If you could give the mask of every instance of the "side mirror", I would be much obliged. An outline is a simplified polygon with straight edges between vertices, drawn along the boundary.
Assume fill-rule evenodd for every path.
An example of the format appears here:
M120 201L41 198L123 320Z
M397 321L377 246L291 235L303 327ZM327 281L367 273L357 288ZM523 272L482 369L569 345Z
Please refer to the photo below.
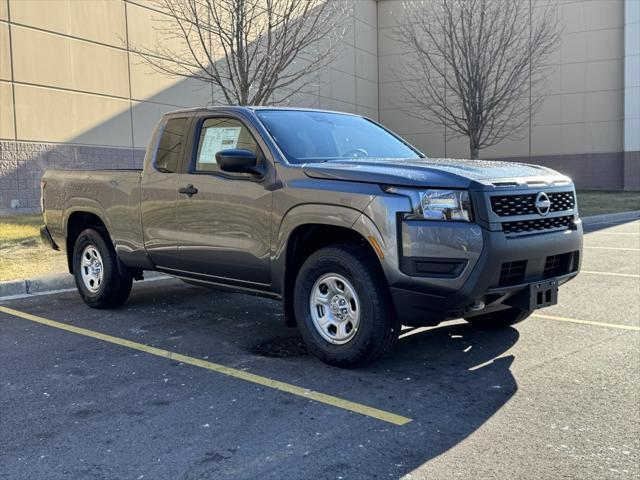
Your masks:
M263 166L257 164L257 156L252 152L245 149L229 149L225 150L222 150L216 153L216 160L222 171L237 173L248 173L261 176L264 175L264 170Z

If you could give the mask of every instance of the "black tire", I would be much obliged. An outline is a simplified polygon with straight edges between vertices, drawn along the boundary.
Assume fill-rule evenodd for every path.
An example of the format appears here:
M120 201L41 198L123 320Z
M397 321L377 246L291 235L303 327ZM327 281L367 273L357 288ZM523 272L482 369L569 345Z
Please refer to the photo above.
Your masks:
M400 324L396 317L386 281L377 259L361 247L354 245L339 245L323 248L309 256L300 268L296 278L294 294L294 311L301 334L311 353L328 364L344 368L352 368L366 365L374 361L389 351L397 340L400 330ZM312 290L317 280L322 276L330 273L334 273L342 276L351 283L359 300L360 318L358 327L353 337L346 344L336 345L323 338L314 325L309 306Z
M102 309L114 308L123 304L127 299L131 291L133 278L129 273L122 274L118 268L117 255L105 230L87 229L81 232L75 242L73 253L73 267L75 282L79 293L83 301L91 308ZM88 246L93 246L98 252L102 260L103 278L96 291L92 291L86 286L82 276L82 254Z
M494 329L505 328L523 321L531 315L534 311L511 308L488 314L465 318L466 321L474 326L479 328Z

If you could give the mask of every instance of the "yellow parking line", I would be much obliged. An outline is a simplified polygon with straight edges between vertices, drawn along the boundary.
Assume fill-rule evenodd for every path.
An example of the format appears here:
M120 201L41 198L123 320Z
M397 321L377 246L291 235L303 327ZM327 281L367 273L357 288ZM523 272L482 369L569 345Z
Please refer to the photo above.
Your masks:
M195 366L277 390L295 395L373 418L399 426L409 423L412 419L389 412L322 393L229 367L219 364L165 350L113 336L55 321L6 307L0 305L0 312L69 332L93 338L153 355Z
M551 320L582 324L619 329L635 331L640 331L640 327L628 325L616 324L583 320L576 319L556 316L547 315L536 313L532 315L534 317Z
M636 278L640 278L640 275L636 274L614 273L616 272L604 272L585 270L581 270L580 274L581 273L588 274L600 275L613 276L625 277Z

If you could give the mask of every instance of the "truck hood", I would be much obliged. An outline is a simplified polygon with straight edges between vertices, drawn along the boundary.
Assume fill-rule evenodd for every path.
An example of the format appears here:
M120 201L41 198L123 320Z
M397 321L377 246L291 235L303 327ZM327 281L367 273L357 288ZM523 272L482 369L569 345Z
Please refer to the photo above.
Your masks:
M311 178L315 178L416 187L467 188L473 183L490 186L496 183L502 184L530 182L560 183L571 181L568 177L548 168L536 165L499 161L452 159L361 159L328 161L323 163L310 163L303 166L304 173Z

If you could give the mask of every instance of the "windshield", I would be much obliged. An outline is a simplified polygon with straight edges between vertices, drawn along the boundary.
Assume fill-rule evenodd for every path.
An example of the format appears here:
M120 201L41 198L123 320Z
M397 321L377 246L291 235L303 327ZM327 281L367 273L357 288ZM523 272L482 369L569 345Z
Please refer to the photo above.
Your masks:
M366 158L421 158L418 153L398 138L374 123L362 117L344 114L324 112L292 110L258 110L256 113L289 161L293 163L301 163L318 162L341 159Z

